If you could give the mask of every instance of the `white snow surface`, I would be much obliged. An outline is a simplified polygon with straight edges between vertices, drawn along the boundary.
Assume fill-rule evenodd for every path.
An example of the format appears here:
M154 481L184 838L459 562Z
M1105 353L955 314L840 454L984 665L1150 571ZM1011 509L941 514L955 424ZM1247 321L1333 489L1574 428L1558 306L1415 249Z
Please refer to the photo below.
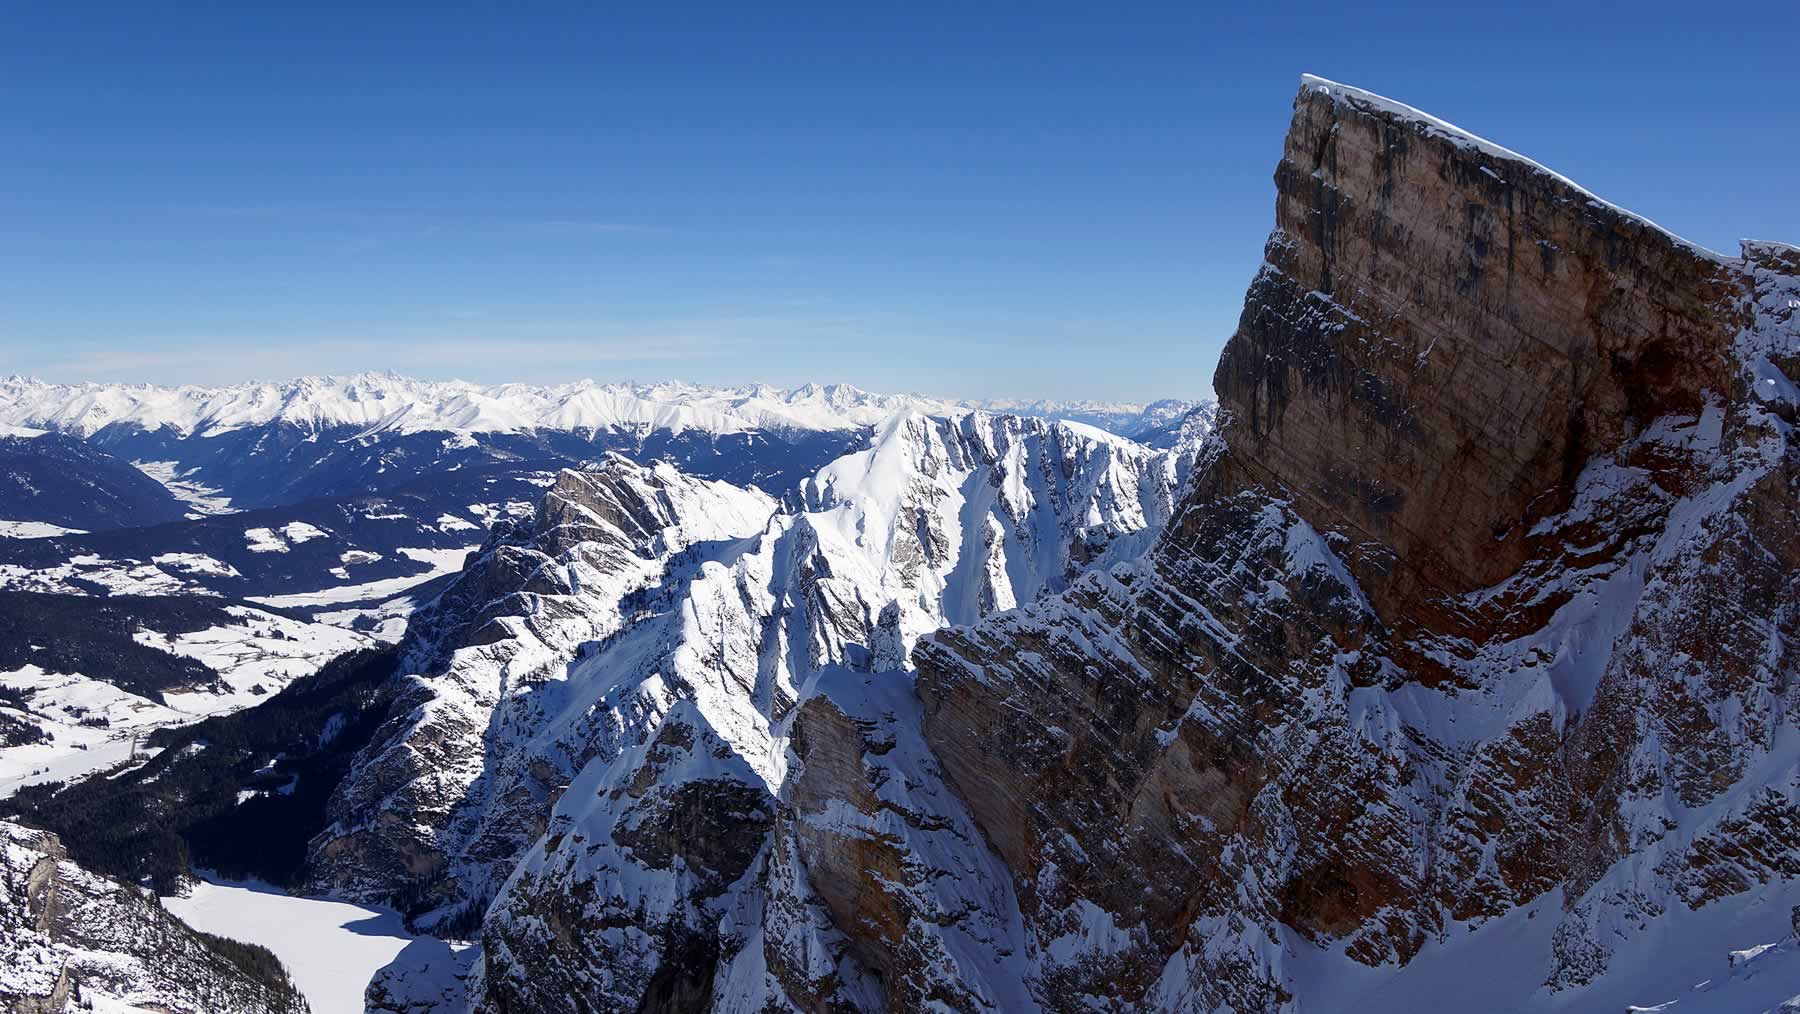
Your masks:
M160 483L177 499L188 505L190 518L235 512L229 500L220 490L192 478L197 469L182 470L176 461L135 461L131 463L142 472Z
M375 973L417 941L429 941L407 932L399 915L389 909L322 899L291 896L265 883L207 880L196 885L187 897L163 897L163 906L191 926L202 931L268 947L288 969L314 1014L362 1014L364 989Z
M223 685L188 691L168 691L163 694L171 707L191 715L204 716L246 708L274 693L293 680L310 674L338 655L370 645L370 637L331 625L305 622L235 605L226 610L242 623L171 636L140 630L135 640L170 653L193 658L219 673Z
M0 520L0 538L30 539L35 538L51 538L60 536L86 534L85 530L63 527L46 522L32 521Z
M1446 1010L1483 1014L1530 1010L1552 1012L1623 1011L1664 1011L1670 1014L1755 1014L1785 1009L1779 1005L1800 996L1800 960L1790 922L1790 907L1800 901L1800 887L1791 880L1694 910L1673 904L1646 939L1633 940L1604 975L1586 988L1553 993L1542 986L1545 955L1550 951L1564 899L1557 889L1480 927L1459 930L1443 943L1429 946L1403 968L1370 968L1289 936L1291 981L1304 983L1319 1006L1307 1005L1308 1014L1351 1014L1362 1011L1424 1012Z
M522 850L534 835L516 804L518 785L552 768L574 780L563 811L578 824L613 819L611 812L577 815L585 781L628 774L659 727L676 720L704 729L732 759L718 762L731 778L774 794L783 781L785 747L779 714L809 693L821 671L844 675L827 683L849 695L839 707L861 713L863 696L896 692L910 701L905 655L915 638L948 622L967 622L1062 588L1073 573L1139 555L1170 512L1192 456L1154 450L1084 425L974 413L945 421L914 412L896 415L877 428L868 449L840 458L802 486L800 513L774 513L775 503L758 493L612 459L599 477L567 472L542 509L530 549L491 549L531 559L535 587L486 604L503 633L454 650L442 669L414 670L420 704L410 717L419 738L365 759L340 794L386 796L421 763L422 783L403 792L453 800L457 815L444 827L415 827L452 858L450 867L470 898L490 897L512 868L490 859L495 842L511 839ZM979 939L944 937L972 968L987 965L982 949L1008 937L1009 903L998 903L971 923ZM415 661L429 660L432 638L451 631L480 601L440 613L460 592L454 585L433 609L414 619ZM617 888L655 910L678 901L654 878ZM916 845L957 866L955 834L933 834ZM948 793L934 788L915 799L966 823ZM988 895L1006 890L983 860L970 867ZM911 745L889 759L898 767L927 766ZM482 595L506 594L485 584L483 557L469 564ZM576 523L595 532L568 546L557 534ZM886 689L863 686L871 670L898 682ZM627 522L644 509L659 515L648 530ZM959 888L945 882L942 908L956 910ZM361 871L344 869L339 885L356 892ZM488 855L463 853L476 840ZM709 767L679 776L708 777Z
M141 759L154 754L138 743L152 729L178 726L256 704L340 654L373 643L367 636L321 623L307 623L235 605L227 610L237 623L171 636L143 629L134 636L142 644L199 661L220 675L212 684L166 690L163 705L83 674L49 672L36 665L0 672L0 683L27 692L29 711L23 714L5 704L0 707L50 733L52 742L0 749L0 799L27 785L54 780L71 781L131 760L134 748ZM82 718L106 718L107 727L81 725Z
M187 578L208 564L199 562L212 559L196 554L160 554L161 563L132 559L111 559L88 553L71 557L65 562L50 567L29 567L17 564L0 564L0 588L71 594L92 594L91 590L74 582L87 582L103 586L110 594L133 595L215 594Z
M167 428L184 437L216 435L279 421L312 431L355 426L364 435L428 432L474 432L698 430L718 434L763 430L833 431L873 425L902 409L946 416L980 408L1032 415L1163 419L1194 403L1160 402L1153 405L1081 401L958 401L915 395L874 394L846 385L704 387L677 382L650 384L602 383L590 380L547 386L516 384L478 385L461 381L420 381L391 374L366 374L211 387L110 384L55 384L24 377L0 378L0 427L63 431L86 437L112 424L130 424L152 431ZM137 464L203 514L228 507L202 486L180 489L171 462L142 462Z
M427 565L429 569L420 573L356 584L338 585L312 591L266 596L250 596L248 601L279 608L299 608L362 602L392 598L419 584L461 569L468 554L475 546L437 549L408 547L397 550L400 555Z
M186 715L106 683L77 674L50 673L33 664L12 671L0 671L0 683L27 693L31 712L23 714L9 704L0 704L1 710L49 732L53 741L0 749L0 799L9 796L22 787L47 781L71 781L130 760L136 747L138 756L146 758L155 752L137 747L137 740L151 729L184 724L200 716ZM83 717L104 718L111 724L104 728L80 725Z

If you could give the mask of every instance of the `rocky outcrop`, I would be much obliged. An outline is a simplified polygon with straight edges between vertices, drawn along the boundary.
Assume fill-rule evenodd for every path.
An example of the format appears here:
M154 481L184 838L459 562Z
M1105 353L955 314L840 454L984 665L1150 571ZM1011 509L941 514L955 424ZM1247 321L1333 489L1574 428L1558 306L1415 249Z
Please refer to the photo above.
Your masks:
M595 470L561 473L530 525L500 528L450 589L412 620L406 651L407 688L332 803L335 824L312 844L312 883L319 889L399 903L422 921L449 930L470 928L530 846L550 829L552 810L586 768L630 763L643 743L662 743L677 714L687 714L684 741L714 737L747 764L742 791L774 807L784 723L811 676L828 668L894 673L917 638L949 622L966 622L1059 591L1083 570L1140 555L1170 512L1192 456L1186 446L1159 452L1085 426L976 412L944 420L903 412L876 428L868 447L821 470L798 491L803 511L782 514L760 494L614 458ZM704 793L679 766L667 791L672 821L730 788L709 775ZM617 776L642 788L663 776L621 767ZM610 810L590 821L628 819ZM746 833L760 846L766 826ZM628 822L651 819L641 807Z
M63 1011L72 1003L85 1009L152 1010L183 1014L296 1014L309 1008L267 951L252 960L247 947L204 937L164 911L155 899L129 886L96 875L71 862L56 835L0 821L0 1008L20 1014Z
M612 756L653 726L666 703L622 673L600 672L595 660L602 647L622 640L636 621L665 604L712 549L759 532L776 506L760 491L694 479L665 464L643 467L615 455L593 470L561 472L528 524L501 523L451 587L412 621L403 651L404 686L383 725L333 796L330 825L310 846L309 879L316 890L399 903L411 913L469 924L538 834L558 793L589 759Z
M1728 396L1737 377L1730 344L1750 322L1743 307L1743 268L1686 243L1522 158L1390 101L1321 82L1302 89L1277 173L1276 227L1217 375L1234 484L1281 484L1363 542L1386 547L1386 557L1347 556L1357 580L1389 614L1441 595L1484 588L1512 574L1532 555L1532 526L1567 509L1581 468L1664 415L1698 415L1711 395Z
M710 1002L756 1010L773 991L802 1006L867 1006L883 996L990 998L1017 995L1018 961L993 961L1017 937L1009 885L917 739L917 706L901 666L915 639L954 618L970 620L1057 592L1086 569L1139 554L1171 508L1187 459L1077 426L977 414L945 421L906 413L879 427L869 447L824 469L801 490L802 513L777 516L755 537L715 547L667 572L660 592L570 671L559 711L635 716L637 732L582 765L544 810L548 820L486 912L482 968L470 991L489 1009L523 1011L574 1005L577 1010L692 1009ZM537 741L567 742L563 728L540 724ZM883 869L879 889L857 878Z
M1277 227L1218 371L1219 429L1197 451L1167 456L1081 428L1002 419L898 417L802 487L804 509L734 538L680 535L694 515L586 475L561 482L530 532L502 536L419 629L420 693L367 762L337 831L316 843L321 870L376 870L362 889L389 891L422 855L428 905L487 906L466 994L480 1010L1110 1010L1616 1009L1708 984L1697 1009L1769 1009L1800 990L1787 919L1800 898L1800 740L1792 725L1800 632L1800 250L1764 242L1728 259L1690 245L1516 155L1393 101L1308 78L1277 174ZM395 831L348 821L388 801Z
M1747 894L1792 895L1800 842L1783 833L1798 785L1791 713L1800 629L1800 443L1792 424L1800 252L1754 243L1733 259L1695 248L1520 157L1392 101L1312 78L1303 84L1277 177L1277 226L1215 379L1224 423L1174 520L1142 565L1086 577L1059 599L924 640L915 652L926 742L1016 883L1037 1002L1070 1010L1099 995L1121 1004L1200 1010L1354 1009L1358 990L1382 982L1388 1007L1443 986L1429 970L1451 939L1527 908L1556 927L1523 952L1519 981L1488 983L1467 1009L1514 1009L1574 990L1585 1008L1643 998L1608 970L1621 949L1679 978L1696 948L1673 943L1688 910L1750 935L1773 932ZM1388 979L1332 969L1338 962L1394 970Z

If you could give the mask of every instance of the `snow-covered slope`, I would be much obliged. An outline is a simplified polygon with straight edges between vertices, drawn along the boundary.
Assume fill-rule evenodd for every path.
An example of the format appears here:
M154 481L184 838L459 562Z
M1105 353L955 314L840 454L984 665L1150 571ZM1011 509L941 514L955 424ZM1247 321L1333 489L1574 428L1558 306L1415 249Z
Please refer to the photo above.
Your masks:
M69 782L150 755L145 744L151 733L252 706L341 654L371 645L371 638L339 627L303 621L239 605L124 598L90 599L64 596L0 593L0 681L0 799L37 782Z
M57 534L56 528L85 531L157 524L181 519L184 508L161 483L101 449L64 434L8 435L0 431L0 537L40 537Z
M642 545L629 559L657 556L646 526L568 526L587 504L645 501L625 469L588 494L571 478L528 531L494 541L417 634L414 690L371 748L314 855L322 886L386 895L483 937L468 995L478 1010L769 1010L1570 1010L1770 1011L1800 1006L1793 910L1800 897L1800 737L1793 726L1800 640L1800 249L1749 242L1738 259L1701 252L1524 161L1397 104L1309 79L1302 87L1280 170L1277 226L1216 380L1225 406L1152 549L1133 554L1131 482L1155 470L1152 452L1085 430L899 417L804 485L801 512L671 558L639 591L602 579L591 546Z
M847 386L710 388L682 384L636 385L581 382L549 386L415 381L389 373L207 388L85 384L59 385L17 377L0 379L0 421L17 455L71 445L94 459L114 459L115 485L140 486L156 496L156 509L69 512L94 497L49 496L83 477L92 482L107 478L100 465L78 462L64 473L40 470L42 481L20 472L15 489L0 481L0 531L17 537L54 534L46 525L83 530L208 516L242 510L429 488L475 470L501 476L580 465L616 451L640 461L669 460L691 475L756 487L782 498L818 468L861 443L869 429L902 410L948 419L980 405L913 396L872 394ZM1165 401L1147 406L1088 402L1018 402L1014 414L1064 417L1135 437L1165 424L1194 403Z
M707 993L714 1009L753 1010L782 998L803 1008L826 1000L882 1006L879 964L844 955L847 940L831 926L844 907L861 907L867 918L908 927L908 946L940 970L930 990L888 981L890 1006L913 1009L934 994L949 1005L1018 1009L1024 999L1018 916L1005 870L984 850L969 846L981 837L918 738L918 709L904 665L914 640L946 623L970 622L1060 590L1079 574L1137 556L1166 519L1189 462L1083 426L978 414L949 424L914 415L889 421L869 449L833 463L805 486L807 512L778 522L723 567L696 575L687 592L677 650L660 661L665 684L640 742L576 770L545 830L490 907L484 930L489 975L477 989L490 1005L538 1006L581 988L599 1010ZM557 969L524 958L545 948L551 923L580 938L581 955ZM882 877L887 897L856 899L864 875Z
M261 882L227 882L210 879L197 883L183 896L163 897L162 906L194 928L228 938L266 946L280 958L314 1014L365 1014L365 986L376 971L407 952L449 956L450 946L405 932L398 915L390 910L314 898L294 897Z
M318 499L277 507L198 517L157 526L91 532L45 532L40 538L0 540L0 588L83 594L204 595L253 599L267 605L313 613L342 613L353 608L367 610L461 566L462 554L481 543L490 523L519 512L528 516L554 472L510 468L502 470L459 470L379 495Z
M924 640L915 653L924 737L982 832L1014 875L1032 996L1049 1009L1076 1009L1097 995L1120 1007L1183 1010L1762 1011L1791 1006L1800 980L1791 945L1800 886L1800 737L1794 726L1800 638L1800 406L1789 394L1800 366L1800 249L1748 241L1735 259L1699 250L1506 151L1401 105L1312 79L1303 82L1278 179L1277 227L1219 368L1220 436L1157 548L1139 564L1085 577L1062 597ZM884 982L932 976L931 966L905 955L882 966ZM874 952L894 934L840 917L835 924Z
M0 1005L13 1012L48 1012L69 1010L170 1012L174 1014L304 1014L308 1006L267 952L257 953L196 933L135 887L93 874L69 860L58 836L0 820Z
M767 499L708 507L699 498L752 496L614 458L597 472L563 474L530 527L498 536L435 605L418 616L410 636L415 687L333 804L338 825L314 844L318 887L468 919L499 888L570 780L641 748L676 710L698 709L710 727L761 770L780 761L776 727L819 671L897 671L916 638L949 622L966 622L1058 590L1083 569L1140 554L1171 510L1187 461L1078 424L974 413L946 421L908 412L884 422L866 449L832 463L805 485L800 513L778 513ZM370 821L376 812L411 813L403 824Z

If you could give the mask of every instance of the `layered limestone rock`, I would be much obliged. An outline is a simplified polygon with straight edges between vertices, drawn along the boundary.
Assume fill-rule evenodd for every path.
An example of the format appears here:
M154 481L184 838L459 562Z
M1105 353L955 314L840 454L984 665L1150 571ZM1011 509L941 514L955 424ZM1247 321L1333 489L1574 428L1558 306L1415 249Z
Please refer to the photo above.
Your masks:
M1420 600L1487 587L1515 572L1531 554L1531 526L1566 509L1581 468L1663 415L1698 415L1709 393L1729 395L1738 369L1728 350L1748 321L1741 300L1742 270L1588 194L1539 166L1390 101L1322 81L1302 89L1277 173L1276 222L1238 330L1219 363L1217 380L1237 484L1276 482L1328 512L1360 541L1386 547L1387 555L1350 554L1355 577L1379 604L1418 609Z
M1277 226L1215 380L1224 424L1175 519L1142 565L1087 576L1061 598L924 640L915 652L926 742L1015 880L1035 1001L1055 1010L1107 1002L1195 1010L1354 1009L1368 999L1443 1003L1458 977L1433 973L1457 937L1525 910L1534 932L1507 930L1518 962L1465 1009L1641 1001L1613 960L1701 982L1700 948L1671 942L1696 924L1774 940L1800 865L1800 840L1791 833L1800 755L1791 721L1800 627L1800 441L1793 428L1800 252L1756 243L1729 260L1683 242L1520 157L1392 101L1311 78L1303 83L1278 174Z
M1728 259L1691 246L1513 154L1392 101L1311 78L1303 83L1278 176L1277 228L1217 375L1222 428L1193 465L1077 428L988 418L899 417L803 487L804 511L706 544L671 534L686 518L588 504L566 545L549 503L528 539L497 542L420 631L425 690L365 763L348 815L397 800L386 826L336 829L316 850L322 869L403 870L423 855L426 904L487 906L468 997L481 1010L1116 1010L1619 1009L1706 984L1693 1010L1765 1010L1800 992L1788 913L1800 899L1800 740L1792 723L1800 626L1800 250L1764 242ZM641 547L657 526L692 555L651 561L643 593L595 594L596 572L564 565L609 543ZM550 673L442 703L496 673ZM449 805L432 780L461 764ZM573 615L581 621L561 642L542 633Z
M1008 880L919 743L917 708L902 663L915 638L953 618L972 619L1055 592L1086 567L1139 553L1172 507L1187 452L1157 452L1083 427L976 414L946 421L903 414L879 428L868 449L824 469L802 489L805 512L775 519L762 535L689 585L682 610L690 615L659 670L678 695L644 744L582 771L557 803L547 830L488 911L480 996L486 1010L521 1011L573 1003L576 1010L696 1009L759 1010L773 1002L806 1009L857 1008L951 998L960 1006L990 1006L1022 995L1016 912Z
M132 887L94 874L71 862L56 835L0 821L0 1008L21 1014L79 1009L164 1011L173 1014L300 1014L309 1008L277 966L251 970L162 909L157 900Z
M762 814L760 828L718 834L762 848L780 791L787 720L812 677L825 670L897 673L920 635L1060 591L1083 570L1140 554L1172 510L1192 449L1154 450L1085 426L979 413L940 420L903 412L876 428L867 447L824 468L799 490L800 512L775 514L772 501L617 459L596 472L564 472L529 527L498 532L441 599L414 619L408 646L409 689L333 801L335 824L313 844L314 886L364 898L396 901L427 924L468 929L534 841L557 834L551 810L587 772L612 771L608 783L635 787L602 807L578 798L563 823L576 831L621 820L669 819L692 831L730 796L724 816ZM720 775L666 762L685 751L740 758ZM649 951L646 968L662 967L662 947L694 947L685 929ZM548 888L533 884L507 893L532 898ZM622 981L640 987L650 973L631 972Z

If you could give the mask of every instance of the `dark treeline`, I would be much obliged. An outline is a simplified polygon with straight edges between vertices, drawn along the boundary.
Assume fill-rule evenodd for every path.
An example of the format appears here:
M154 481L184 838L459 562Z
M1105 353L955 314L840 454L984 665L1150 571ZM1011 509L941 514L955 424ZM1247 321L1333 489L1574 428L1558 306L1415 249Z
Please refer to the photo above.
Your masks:
M307 841L325 827L327 802L357 753L384 720L395 686L396 651L383 647L347 653L253 708L153 734L147 744L163 750L143 765L111 778L96 776L68 785L53 783L25 788L0 804L0 814L60 834L73 859L96 871L132 882L148 882L160 893L170 893L194 867L215 870L228 877L256 877L286 887L302 877ZM248 790L258 794L239 804L238 793Z
M286 968L273 952L262 946L190 929L206 948L222 959L229 962L250 978L265 985L278 995L292 1001L300 1000L300 993Z
M48 672L80 674L163 704L162 691L174 687L209 684L218 675L202 663L140 643L133 636L143 629L172 635L243 623L228 613L222 600L183 596L123 596L103 597L0 590L0 670L16 670L32 664Z

